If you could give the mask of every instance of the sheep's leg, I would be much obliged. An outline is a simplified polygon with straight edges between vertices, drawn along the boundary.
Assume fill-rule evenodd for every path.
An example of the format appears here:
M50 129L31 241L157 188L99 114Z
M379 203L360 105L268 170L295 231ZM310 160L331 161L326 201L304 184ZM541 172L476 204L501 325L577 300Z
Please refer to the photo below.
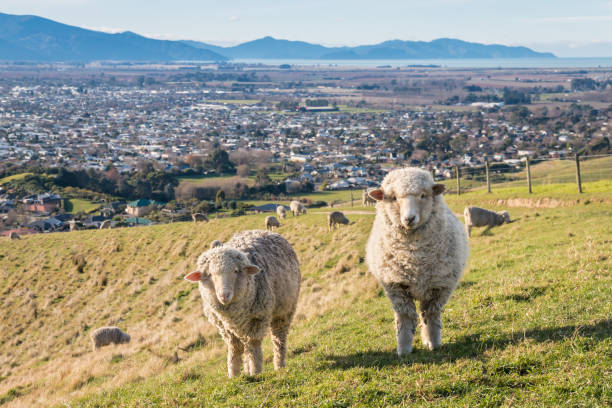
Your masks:
M406 287L400 286L392 286L385 289L386 293L390 300L395 313L395 325L397 340L397 354L400 356L408 354L412 352L412 347L413 339L417 324L418 318L414 301Z
M445 289L437 289L429 292L427 298L421 302L420 307L421 333L422 342L429 350L433 350L441 345L441 332L442 328L441 317L441 313L444 306L448 300L451 294L451 290Z
M271 327L271 334L273 346L274 358L274 367L276 371L286 366L286 361L287 339L290 323L285 319L280 319L272 322Z
M485 229L482 231L481 235L485 236L484 235L493 227L491 225L487 225Z
M466 230L467 236L470 237L471 237L471 227L472 229L471 225L466 224L465 228Z
M261 372L263 367L263 362L262 343L261 338L257 340L250 340L246 345L246 358L248 361L249 375L255 375Z
M240 374L242 364L244 348L243 345L237 337L232 335L227 339L228 353L227 357L228 371L228 376L231 378L236 376Z

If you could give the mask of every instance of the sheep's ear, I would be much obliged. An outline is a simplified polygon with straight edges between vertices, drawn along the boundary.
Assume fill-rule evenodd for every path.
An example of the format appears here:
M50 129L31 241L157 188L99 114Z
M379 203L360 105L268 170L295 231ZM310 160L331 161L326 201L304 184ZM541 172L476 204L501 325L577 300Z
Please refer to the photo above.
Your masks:
M377 201L381 201L383 199L384 195L383 190L379 188L367 192L370 197L371 198Z
M434 184L433 188L432 189L433 195L439 195L443 193L446 189L445 185L443 184Z
M260 272L260 268L255 265L251 264L243 267L243 270L247 273L251 275L254 275Z
M184 279L188 281L194 282L198 282L201 280L202 274L202 273L198 271L194 271L185 276Z

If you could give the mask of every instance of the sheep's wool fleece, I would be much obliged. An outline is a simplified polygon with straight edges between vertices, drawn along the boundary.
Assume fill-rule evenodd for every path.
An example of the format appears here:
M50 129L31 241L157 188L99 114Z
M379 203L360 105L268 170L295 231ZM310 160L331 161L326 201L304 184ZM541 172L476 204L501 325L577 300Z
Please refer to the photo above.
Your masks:
M93 342L95 348L96 348L112 344L118 344L127 343L131 340L130 335L124 332L120 328L113 326L107 327L101 327L95 330L91 334L91 338Z
M262 230L252 230L237 233L221 247L214 248L202 254L197 263L207 260L222 263L232 263L245 254L251 263L259 267L261 272L247 277L245 295L224 306L199 283L200 291L203 301L203 310L209 321L219 329L223 337L228 332L242 339L260 339L264 337L272 319L286 319L290 322L297 306L301 277L297 256L291 246L281 235ZM233 265L226 265L231 269Z
M401 227L398 220L391 220L384 209L385 202L377 202L375 220L366 248L366 261L372 273L384 287L391 285L401 285L406 287L413 299L424 300L433 291L441 289L454 290L466 265L468 254L467 238L462 225L445 204L443 197L440 193L432 197L432 211L427 222L415 230L408 230ZM383 181L381 187L385 193L392 192L398 197L410 194L418 194L424 190L431 191L434 181L430 174L423 170L412 168L391 171Z

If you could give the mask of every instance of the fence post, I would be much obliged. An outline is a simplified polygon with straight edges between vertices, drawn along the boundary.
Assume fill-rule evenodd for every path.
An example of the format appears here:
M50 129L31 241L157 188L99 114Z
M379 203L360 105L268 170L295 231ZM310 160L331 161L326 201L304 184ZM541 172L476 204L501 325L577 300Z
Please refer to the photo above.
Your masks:
M456 174L457 193L458 197L460 194L460 171L459 166L455 166Z
M351 190L351 207L353 207L354 201L353 193Z
M575 158L576 168L576 180L578 188L578 192L581 193L582 193L581 179L580 167L580 163L579 154L576 154Z
M532 192L531 171L530 173L530 159L527 155L526 160L527 179L528 181L528 191L530 195Z
M489 162L490 161L486 160L485 165L486 174L487 192L490 193L491 193L491 189L489 171Z

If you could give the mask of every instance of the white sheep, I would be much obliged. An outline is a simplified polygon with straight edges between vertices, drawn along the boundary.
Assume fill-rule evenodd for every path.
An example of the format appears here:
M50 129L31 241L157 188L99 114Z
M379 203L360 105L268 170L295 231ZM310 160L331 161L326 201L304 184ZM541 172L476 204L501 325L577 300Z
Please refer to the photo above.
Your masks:
M397 340L397 352L400 356L411 352L418 317L414 301L420 301L421 336L424 345L432 350L441 344L441 312L458 283L466 264L468 256L468 243L463 227L444 202L442 194L446 187L441 184L435 184L430 173L416 168L405 168L392 171L384 179L380 188L370 191L369 195L377 201L375 221L366 248L366 261L371 272L381 284L394 309Z
M279 218L281 219L285 219L286 217L286 210L284 206L282 205L278 205L276 208L276 212Z
M362 206L376 205L376 200L370 197L368 193L368 190L364 190L362 194Z
M192 216L193 222L196 223L200 221L206 222L210 221L209 220L206 214L200 213L193 213Z
M486 226L485 230L483 230L483 234L489 230L490 228L511 222L508 211L504 211L496 212L474 206L470 206L464 208L464 215L465 227L468 237L471 237L471 231L472 227L481 227Z
M70 232L76 231L80 229L80 224L79 222L78 224L76 220L71 220L68 222L69 226Z
M328 230L331 231L335 226L340 224L347 225L349 224L349 221L342 212L336 211L332 211L334 212L329 213L327 218L328 220Z
M185 277L187 281L197 282L203 302L203 310L209 321L218 329L228 348L227 364L229 378L239 374L242 365L243 353L246 354L244 365L245 372L251 376L261 372L263 364L262 341L269 328L271 333L274 355L274 366L276 370L285 366L288 331L297 306L301 276L297 257L291 246L281 235L261 230L238 232L222 246L211 249L201 254L197 262L196 270Z
M298 201L295 201L295 200L290 202L290 209L294 216L298 216L300 214L306 214L307 211L304 205Z
M273 230L276 226L276 228L280 227L280 223L276 217L272 216L267 216L265 219L265 228L268 230Z
M124 332L120 328L113 326L107 327L101 327L91 332L90 336L93 343L93 347L94 351L101 347L106 346L112 344L121 344L130 342L131 338L130 335Z

